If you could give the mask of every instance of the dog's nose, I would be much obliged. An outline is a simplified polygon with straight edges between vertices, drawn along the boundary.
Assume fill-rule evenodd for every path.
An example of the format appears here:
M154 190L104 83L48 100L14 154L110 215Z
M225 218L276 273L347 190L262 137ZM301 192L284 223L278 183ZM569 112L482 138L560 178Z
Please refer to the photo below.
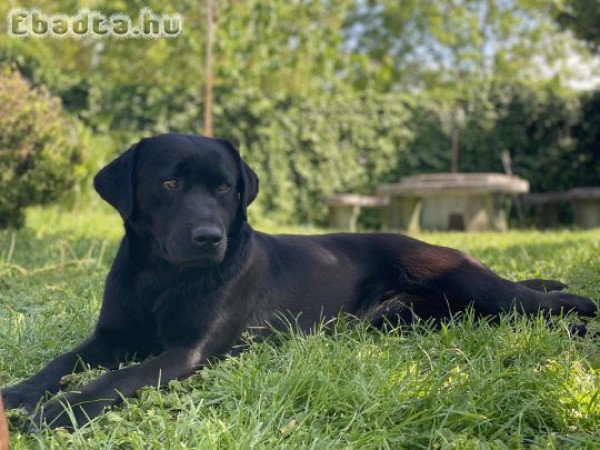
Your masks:
M218 226L214 225L204 225L196 227L192 230L191 237L193 242L197 245L202 247L209 248L216 247L220 242L222 238L222 234L221 230Z

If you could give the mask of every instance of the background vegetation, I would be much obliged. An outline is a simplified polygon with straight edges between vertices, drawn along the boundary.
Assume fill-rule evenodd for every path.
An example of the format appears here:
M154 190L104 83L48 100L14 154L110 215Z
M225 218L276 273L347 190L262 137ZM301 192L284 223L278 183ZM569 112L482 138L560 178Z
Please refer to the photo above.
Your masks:
M511 0L507 1L447 0L433 2L382 0L305 0L289 2L250 0L226 0L217 2L215 49L215 133L236 140L265 183L254 215L278 222L323 223L323 198L336 191L372 192L375 186L407 174L449 170L451 134L456 129L460 134L460 171L502 171L499 155L503 149L512 153L515 173L529 179L534 191L558 190L597 183L600 178L598 99L585 67L597 60L598 30L593 20L599 8L594 0ZM202 132L205 4L194 0L140 1L136 0L22 1L18 6L36 6L49 13L75 14L80 7L94 8L106 13L123 12L135 17L142 6L152 7L157 13L181 13L185 17L184 34L173 40L21 39L0 38L0 63L16 66L31 83L60 98L66 111L84 125L90 149L77 177L81 193L89 190L89 178L101 165L140 137L166 131ZM17 3L7 1L0 6L2 16ZM15 202L8 195L0 203Z
M84 153L83 143L75 120L65 115L62 109L60 99L51 96L45 88L34 89L25 81L17 71L5 66L0 72L0 169L0 228L10 225L15 226L21 225L23 220L23 207L35 204L44 204L57 199L61 192L68 191L74 187L77 172Z

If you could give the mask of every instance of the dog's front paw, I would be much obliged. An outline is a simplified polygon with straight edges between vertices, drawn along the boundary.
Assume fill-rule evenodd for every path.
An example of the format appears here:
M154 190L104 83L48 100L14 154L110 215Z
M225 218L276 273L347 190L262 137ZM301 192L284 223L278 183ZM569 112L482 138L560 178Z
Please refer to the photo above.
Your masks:
M26 382L22 382L13 386L3 389L1 393L4 401L4 406L6 410L21 408L28 412L32 412L41 398L45 396L45 391L38 388Z
M40 430L45 424L51 428L65 428L71 431L73 431L78 424L76 417L74 417L75 410L70 409L70 405L64 401L54 400L41 406L40 411L35 415L31 417L31 423L28 431L32 432Z
M104 400L92 399L85 395L80 393L71 393L42 405L39 411L35 416L31 417L32 424L30 430L38 430L45 425L53 429L62 428L72 431L85 425L102 412L104 408L111 403Z

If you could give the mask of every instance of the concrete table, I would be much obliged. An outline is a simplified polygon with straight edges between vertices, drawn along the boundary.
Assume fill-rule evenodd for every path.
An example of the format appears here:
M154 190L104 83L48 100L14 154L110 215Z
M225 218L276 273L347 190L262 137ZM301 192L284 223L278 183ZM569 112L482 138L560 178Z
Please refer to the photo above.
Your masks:
M436 230L461 230L468 231L497 230L502 231L508 228L506 215L512 196L529 191L529 182L521 178L497 173L440 173L404 177L399 183L381 186L378 190L378 194L391 197L387 212L387 228L415 232L421 229Z

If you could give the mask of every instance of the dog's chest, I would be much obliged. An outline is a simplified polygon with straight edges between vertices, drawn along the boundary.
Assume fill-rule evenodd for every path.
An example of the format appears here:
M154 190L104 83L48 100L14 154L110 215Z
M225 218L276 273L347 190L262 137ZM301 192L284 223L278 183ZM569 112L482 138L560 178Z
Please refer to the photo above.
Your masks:
M137 273L133 279L133 287L134 291L133 300L130 304L130 310L134 319L146 332L148 338L154 341L158 341L158 331L159 319L155 311L156 306L159 301L173 285L173 276L169 276L163 272L155 270L145 270Z
M137 316L151 330L155 340L163 346L192 343L201 339L204 332L208 327L222 297L221 289L207 289L209 284L206 279L200 276L158 273L148 271L140 274L136 277Z
M147 315L151 314L158 299L173 286L175 277L171 274L165 273L164 271L148 269L137 273L134 279L134 286L136 301L142 314Z

